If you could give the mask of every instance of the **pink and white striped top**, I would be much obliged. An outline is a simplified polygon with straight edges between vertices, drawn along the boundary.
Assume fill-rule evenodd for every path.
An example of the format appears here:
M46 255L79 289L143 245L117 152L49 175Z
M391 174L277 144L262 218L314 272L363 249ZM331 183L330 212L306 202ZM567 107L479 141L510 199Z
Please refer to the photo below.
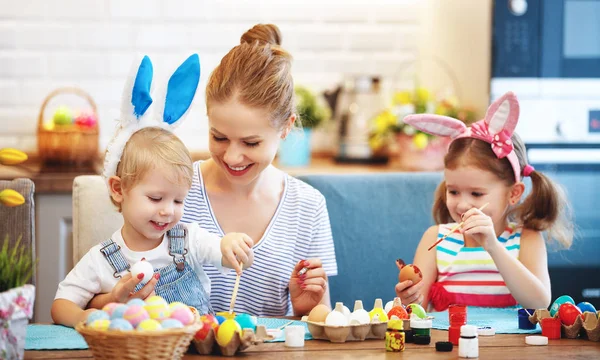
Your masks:
M437 267L438 273L437 282L433 284L430 294L430 301L437 311L445 310L451 304L460 304L474 306L499 307L513 306L517 304L510 292L489 253L481 247L465 247L463 234L456 232L449 236L437 246ZM519 253L522 228L515 223L509 223L506 229L498 238L512 256L518 259ZM438 239L447 234L457 224L439 224Z

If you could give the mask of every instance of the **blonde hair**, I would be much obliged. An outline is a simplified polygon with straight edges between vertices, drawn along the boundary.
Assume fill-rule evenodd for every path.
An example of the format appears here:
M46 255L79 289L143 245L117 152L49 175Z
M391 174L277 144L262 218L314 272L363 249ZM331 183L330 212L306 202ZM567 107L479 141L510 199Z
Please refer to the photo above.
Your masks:
M571 245L573 238L573 225L569 203L562 188L541 172L533 171L530 175L532 186L530 194L519 204L509 211L508 217L518 220L525 228L537 231L546 231L549 239L554 239L566 248ZM498 159L493 152L489 143L478 139L470 138L461 138L452 142L444 159L446 169L455 169L462 166L472 166L490 172L496 176L508 186L512 186L515 182L512 166L507 158ZM437 224L447 223L452 221L449 211L446 205L446 184L443 180L436 190L433 210L433 217ZM524 167L528 165L525 146L519 136L515 132L511 139L521 167L521 178Z
M121 179L121 189L125 191L132 188L145 176L148 171L155 169L164 169L164 174L173 182L191 188L193 173L193 163L189 151L180 139L170 131L157 127L146 127L134 133L128 141L125 147L115 175ZM120 205L111 198L112 203L120 209Z
M234 97L244 105L255 108L266 109L270 115L271 124L277 129L282 129L290 117L295 113L294 94L294 85L291 73L291 66L292 56L281 47L282 36L277 26L272 24L258 24L242 35L240 43L229 51L214 70L209 79L206 90L206 102L207 110L210 111L210 105L214 103L225 103Z

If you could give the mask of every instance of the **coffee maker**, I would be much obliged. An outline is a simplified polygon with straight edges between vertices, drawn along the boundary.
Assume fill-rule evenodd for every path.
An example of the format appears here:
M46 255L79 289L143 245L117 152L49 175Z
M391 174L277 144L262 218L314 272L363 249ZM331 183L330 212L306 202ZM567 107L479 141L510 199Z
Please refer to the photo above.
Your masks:
M369 144L369 136L370 128L373 118L385 108L385 101L380 91L380 78L375 76L358 75L346 77L342 85L337 87L334 91L324 93L324 95L332 110L332 117L337 125L337 152L334 160L343 163L352 163L379 164L387 162L388 157L374 154Z

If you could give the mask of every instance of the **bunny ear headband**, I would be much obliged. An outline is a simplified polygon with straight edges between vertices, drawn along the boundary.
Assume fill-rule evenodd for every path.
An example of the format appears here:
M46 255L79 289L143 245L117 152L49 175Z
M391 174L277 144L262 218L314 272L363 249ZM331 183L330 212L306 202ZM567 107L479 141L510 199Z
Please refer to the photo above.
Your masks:
M167 130L172 131L182 122L189 111L199 83L200 75L200 66L198 54L193 54L178 67L166 84L161 87L151 97L151 88L153 76L153 66L148 56L138 59L132 67L124 88L120 113L119 126L115 135L108 145L105 158L103 176L106 181L115 174L125 146L132 135L139 130L146 127L160 127Z
M448 136L453 140L461 138L475 138L490 143L493 151L499 159L506 157L509 161L514 172L516 182L520 181L521 168L516 154L513 148L511 137L517 124L519 115L519 106L517 98L512 92L508 92L491 104L487 111L485 118L476 122L469 127L459 120L445 116L426 114L416 114L405 117L404 122L422 131L433 135ZM523 176L529 176L534 169L530 164L523 169Z

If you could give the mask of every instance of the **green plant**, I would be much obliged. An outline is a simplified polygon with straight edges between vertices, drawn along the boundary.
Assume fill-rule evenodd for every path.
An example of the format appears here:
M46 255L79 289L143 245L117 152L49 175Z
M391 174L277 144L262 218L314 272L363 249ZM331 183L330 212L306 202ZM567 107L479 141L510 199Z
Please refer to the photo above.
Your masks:
M14 245L9 248L9 237L7 235L0 251L0 292L3 292L13 288L19 287L27 283L33 275L34 261L31 253L27 247L21 244L21 237L19 237Z
M304 128L316 128L331 116L328 108L319 102L317 97L307 88L300 86L295 86L295 93L297 101L297 111L300 117L301 123Z

